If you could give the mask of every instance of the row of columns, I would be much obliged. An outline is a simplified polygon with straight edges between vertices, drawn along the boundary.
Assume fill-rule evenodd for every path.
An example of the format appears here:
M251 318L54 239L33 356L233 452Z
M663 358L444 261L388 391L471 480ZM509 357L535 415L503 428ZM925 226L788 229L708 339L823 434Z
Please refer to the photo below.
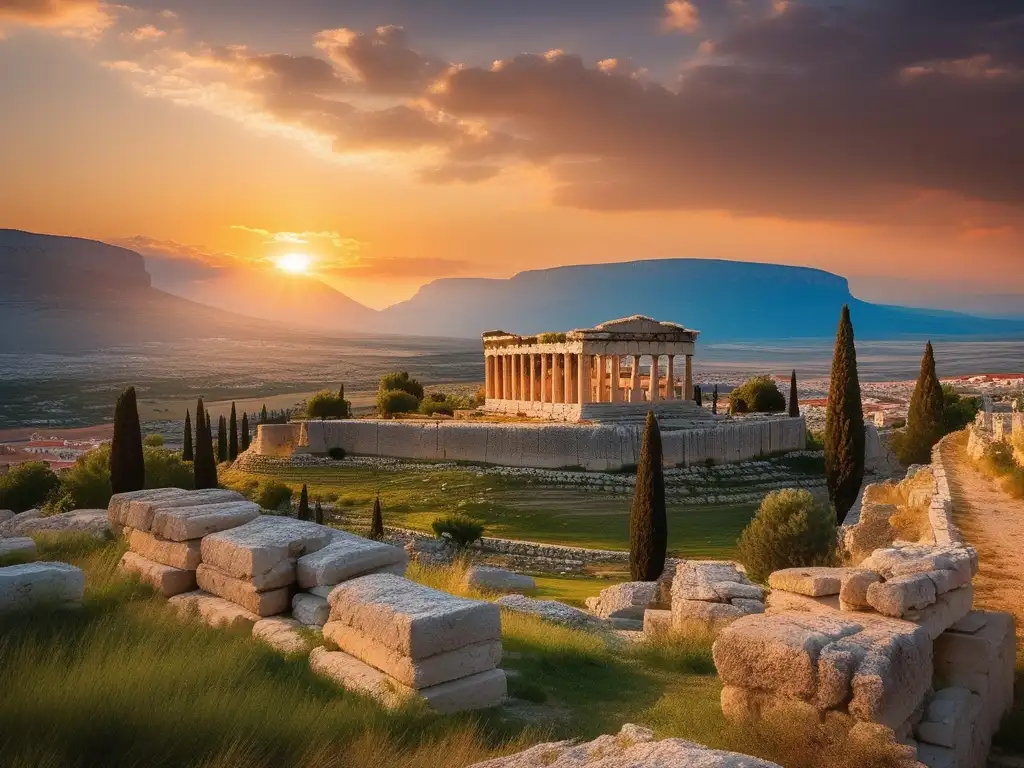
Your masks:
M509 353L486 356L485 390L487 398L529 402L579 404L594 402L640 402L644 400L640 366L642 355L595 355L576 353ZM667 362L664 380L659 356L651 356L651 362L647 401L675 400L675 355L665 355ZM692 355L685 355L683 399L692 399ZM631 358L628 389L621 386L622 361L625 356Z

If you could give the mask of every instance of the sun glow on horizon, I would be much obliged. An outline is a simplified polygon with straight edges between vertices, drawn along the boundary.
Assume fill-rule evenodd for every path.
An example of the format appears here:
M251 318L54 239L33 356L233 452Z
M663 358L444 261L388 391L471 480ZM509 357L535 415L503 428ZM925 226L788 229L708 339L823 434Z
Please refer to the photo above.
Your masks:
M311 268L312 260L308 255L299 253L289 253L275 257L275 263L277 268L290 274L307 274Z

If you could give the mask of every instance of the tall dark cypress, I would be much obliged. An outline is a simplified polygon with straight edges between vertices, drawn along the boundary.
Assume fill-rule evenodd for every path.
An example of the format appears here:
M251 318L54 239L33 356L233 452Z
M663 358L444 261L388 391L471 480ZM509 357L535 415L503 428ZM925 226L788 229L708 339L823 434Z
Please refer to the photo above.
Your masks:
M848 305L844 305L838 329L832 367L830 389L826 410L825 441L825 472L830 499L836 510L837 524L841 524L857 498L863 480L865 464L865 438L864 421L853 328Z
M314 521L320 525L324 525L324 513L322 505L320 500L316 500L314 507Z
M659 425L653 412L649 412L646 421L637 471L635 491L630 514L630 545L629 562L631 579L635 581L656 581L664 569L667 550L667 524L662 445Z
M230 461L234 461L237 457L239 452L239 444L238 427L235 403L232 403L229 420L228 431L228 457Z
M305 483L302 487L300 497L297 515L298 520L308 521L310 518L310 510L309 506L307 485Z
M113 437L110 454L110 472L112 492L116 494L131 491L142 490L145 486L145 469L141 429L137 406L136 392L134 387L128 387L118 398L115 409Z
M918 463L927 465L931 460L931 449L942 436L943 426L944 397L936 370L933 347L930 340L926 345L917 382L910 401L905 430L894 439L894 446L898 459L905 465Z
M376 540L381 540L384 535L381 504L378 492L375 498L372 510L371 524L369 538Z
M194 446L192 432L192 426L190 416L190 412L186 409L186 415L183 439L183 453L182 457L184 461L194 461Z
M228 449L227 422L224 416L220 416L218 422L217 447L217 462L222 463L228 461Z
M260 424L268 424L268 412L265 403L262 407L260 418Z
M791 417L799 417L800 413L798 397L798 391L796 373L794 368L791 376L789 400L788 405L788 415Z
M248 416L246 412L243 412L241 423L240 448L242 452L247 451L250 446L250 439Z
M194 457L194 476L196 489L217 488L217 473L212 441L211 426L201 397L197 403L196 442Z
M693 389L694 393L694 402L699 406L703 407L703 396L701 387L698 385L694 385Z
M717 383L714 387L712 397L712 414L717 416L718 410L718 403L719 397L718 386Z

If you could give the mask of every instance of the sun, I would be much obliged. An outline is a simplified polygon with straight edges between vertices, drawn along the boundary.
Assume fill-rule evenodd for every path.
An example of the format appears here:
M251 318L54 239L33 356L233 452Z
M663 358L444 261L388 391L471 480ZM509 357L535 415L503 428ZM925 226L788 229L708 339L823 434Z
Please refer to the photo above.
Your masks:
M289 253L275 257L275 263L278 269L291 274L304 274L308 273L311 265L311 259L308 255L299 253Z

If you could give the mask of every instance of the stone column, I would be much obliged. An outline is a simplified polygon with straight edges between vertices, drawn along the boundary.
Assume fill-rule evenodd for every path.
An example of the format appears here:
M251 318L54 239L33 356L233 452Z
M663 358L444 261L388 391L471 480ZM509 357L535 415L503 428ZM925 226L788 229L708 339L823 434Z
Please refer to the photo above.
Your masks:
M667 400L675 400L674 381L674 355L669 354L667 357L667 373L666 396ZM685 391L684 393L684 400L685 398Z
M539 401L542 403L550 403L550 397L548 389L548 355L545 353L540 353L540 369L539 378L540 394Z
M590 359L588 355L581 353L577 355L577 402L582 405L590 401L591 394L590 390L591 382Z
M551 375L552 397L552 403L559 404L564 402L563 395L563 383L562 372L560 367L561 359L561 354L556 352L551 354Z
M604 357L601 355L594 355L595 379L594 402L601 403L606 401L604 390Z
M572 373L572 355L569 353L562 353L559 355L563 369L563 403L570 404L574 402L574 392Z
M651 369L650 376L649 399L652 403L660 400L660 364L658 355L651 355Z
M692 363L693 355L685 355L685 362L684 389L684 396L686 399L693 400L694 394L692 374Z
M642 391L640 380L640 360L641 356L633 354L632 359L630 387L630 393L629 398L630 402L643 402Z
M536 402L536 384L535 367L535 355L531 353L527 355L527 396L529 402Z
M504 399L508 400L512 400L512 367L511 363L512 359L511 355L505 354L507 355L503 355L504 381Z
M487 355L485 358L485 399L493 399L493 356Z
M618 403L622 401L622 395L620 387L620 375L621 357L618 355L611 355L609 359L610 377L610 401L613 403Z
M520 353L519 357L520 369L520 384L519 401L528 401L527 359L527 354Z

